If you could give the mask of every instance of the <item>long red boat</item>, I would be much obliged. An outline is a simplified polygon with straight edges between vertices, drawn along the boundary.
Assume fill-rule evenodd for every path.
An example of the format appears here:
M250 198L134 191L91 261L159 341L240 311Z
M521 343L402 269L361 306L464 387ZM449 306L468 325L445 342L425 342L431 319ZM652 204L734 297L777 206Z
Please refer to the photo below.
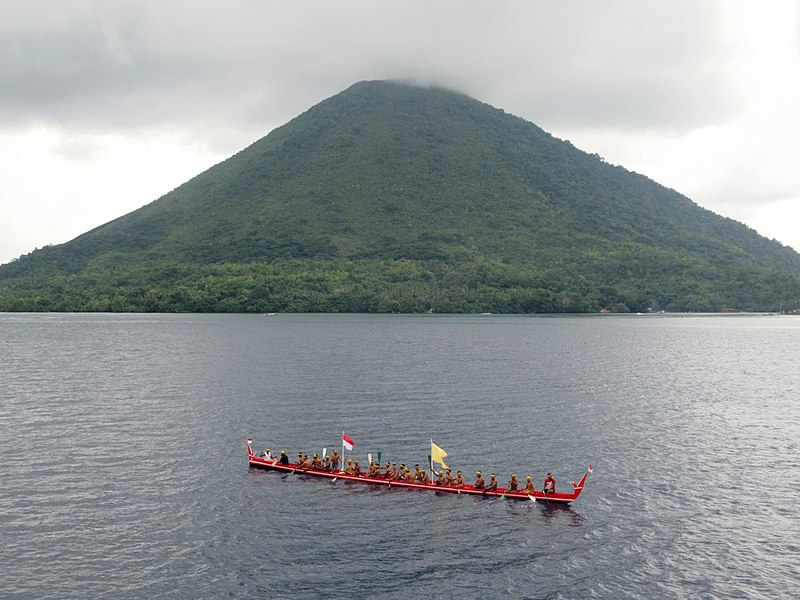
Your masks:
M336 480L336 479L389 487L410 488L445 493L467 494L476 496L547 502L551 503L568 504L576 500L582 493L587 476L592 470L591 464L578 483L570 482L573 487L572 493L563 493L559 492L546 494L539 490L530 493L523 491L508 491L504 488L499 488L495 491L477 489L468 484L461 487L442 486L435 483L423 484L385 479L381 477L367 477L363 472L359 476L313 469L296 469L296 463L280 464L277 458L268 459L257 456L252 449L252 440L248 439L247 443L249 467L272 470L308 475Z

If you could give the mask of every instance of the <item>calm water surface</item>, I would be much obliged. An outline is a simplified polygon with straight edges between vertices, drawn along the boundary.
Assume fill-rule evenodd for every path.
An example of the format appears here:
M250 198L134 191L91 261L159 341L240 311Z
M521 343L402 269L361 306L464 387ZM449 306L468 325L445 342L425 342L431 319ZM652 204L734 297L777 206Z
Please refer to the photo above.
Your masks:
M287 315L1 315L0 323L0 595L4 598L375 598L790 598L800 596L800 518L797 507L800 484L800 318L771 316L605 317ZM571 508L379 488L248 469L244 439L252 436L258 449L316 452L339 445L342 430L355 439L357 457L378 451L394 462L424 463L431 438L449 452L451 468L496 473L503 484L512 472L541 480L552 469L564 490L594 463L584 494Z

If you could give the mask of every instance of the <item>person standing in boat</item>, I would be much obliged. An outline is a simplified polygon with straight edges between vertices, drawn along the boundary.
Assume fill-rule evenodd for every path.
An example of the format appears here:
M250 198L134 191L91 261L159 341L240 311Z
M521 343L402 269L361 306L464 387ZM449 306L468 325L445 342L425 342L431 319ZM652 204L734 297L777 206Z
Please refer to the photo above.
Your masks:
M531 494L536 491L532 478L529 474L526 478L526 482L525 491L526 493Z
M496 479L496 475L493 473L491 474L490 475L490 481L487 486L486 485L485 491L497 491L498 487L498 483Z
M484 489L486 484L485 485L485 480L483 479L482 472L477 470L476 475L476 480L473 486L476 489Z
M556 487L556 480L553 476L552 472L548 472L543 487L543 493L548 494L555 493Z
M288 465L289 463L288 457L285 450L281 450L279 461L280 464L284 465Z
M340 458L339 453L338 455L338 450L334 449L332 453L332 470L335 472L339 470Z
M519 482L518 482L516 474L512 474L507 486L507 490L510 491L514 492L518 491Z

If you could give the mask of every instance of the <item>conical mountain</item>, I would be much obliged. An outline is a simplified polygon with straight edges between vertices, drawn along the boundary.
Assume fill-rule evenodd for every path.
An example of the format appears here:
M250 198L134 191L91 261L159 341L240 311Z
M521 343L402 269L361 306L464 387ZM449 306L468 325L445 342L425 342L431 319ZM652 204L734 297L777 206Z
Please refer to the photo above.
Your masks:
M557 139L530 123L458 93L391 82L362 82L317 105L255 143L154 202L64 244L39 250L0 268L0 310L351 310L366 311L415 310L512 312L616 310L717 310L727 307L754 310L777 310L800 300L800 255L738 223L706 211L680 194Z

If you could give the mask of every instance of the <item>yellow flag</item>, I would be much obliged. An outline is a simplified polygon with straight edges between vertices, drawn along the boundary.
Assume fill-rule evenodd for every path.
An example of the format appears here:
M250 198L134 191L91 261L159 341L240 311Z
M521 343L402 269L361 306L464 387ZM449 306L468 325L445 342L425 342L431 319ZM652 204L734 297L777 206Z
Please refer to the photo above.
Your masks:
M441 448L431 441L431 458L432 462L441 464L443 468L449 468L444 462L444 458L449 455Z

